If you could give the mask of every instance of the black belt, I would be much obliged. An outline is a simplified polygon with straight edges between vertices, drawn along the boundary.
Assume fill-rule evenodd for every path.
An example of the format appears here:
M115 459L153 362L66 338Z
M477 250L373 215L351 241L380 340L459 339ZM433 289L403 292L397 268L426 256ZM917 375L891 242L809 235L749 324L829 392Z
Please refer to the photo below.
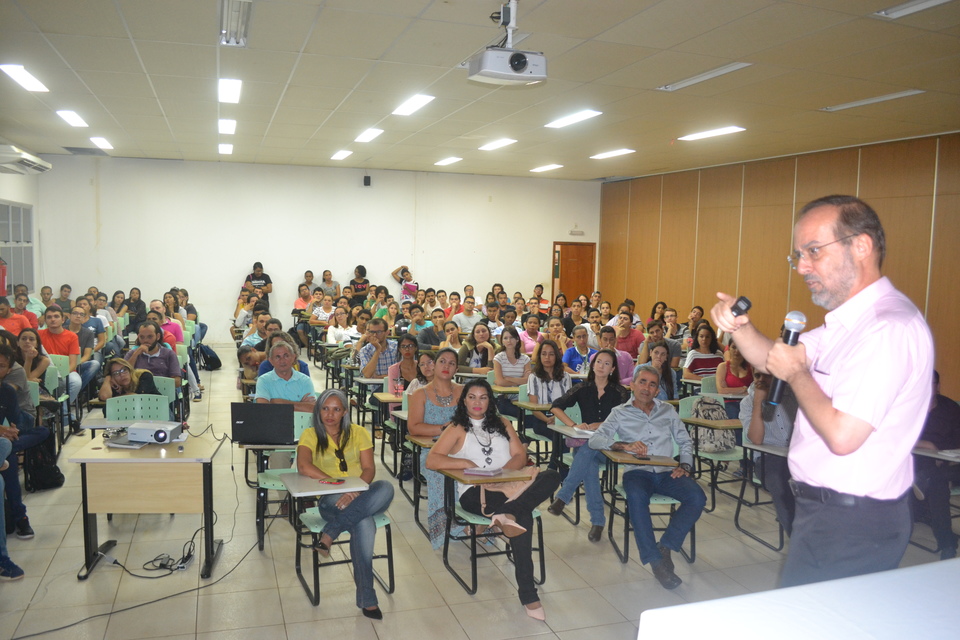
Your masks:
M811 485L790 479L789 485L793 494L796 498L801 498L821 503L847 507L854 507L860 505L875 505L890 504L901 500L906 494L892 500L881 500L864 496L860 496L839 492L828 488Z

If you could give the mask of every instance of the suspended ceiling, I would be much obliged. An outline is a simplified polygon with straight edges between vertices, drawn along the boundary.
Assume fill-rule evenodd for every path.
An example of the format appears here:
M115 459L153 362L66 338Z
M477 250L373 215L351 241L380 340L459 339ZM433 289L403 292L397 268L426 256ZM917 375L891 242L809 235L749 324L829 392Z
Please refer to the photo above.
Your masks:
M219 3L213 0L0 0L0 64L22 64L51 90L31 94L0 73L0 137L39 154L65 154L67 148L93 148L90 136L105 136L113 146L110 156L550 177L581 180L640 175L960 130L960 0L893 21L870 16L898 0L519 0L519 48L546 53L549 79L538 86L500 87L469 82L459 64L479 50L498 41L504 32L488 18L500 2L483 0L400 0L254 1L247 48L218 47ZM749 62L750 67L672 93L655 88L733 62ZM831 113L820 108L911 89L924 90L917 96ZM240 104L217 103L217 78L240 78L244 83ZM546 129L544 123L588 107L604 115L563 129ZM416 92L437 97L413 116L391 116L393 109ZM678 141L679 136L729 125L745 127L742 133L693 142ZM90 128L71 128L54 112L74 109ZM623 147L634 149L633 155L593 161L588 156ZM477 150L484 143L507 136L519 142L496 151ZM385 130L374 142L356 143L353 138L371 126ZM236 135L218 135L217 118L237 119ZM529 169L554 162L564 168L533 175ZM433 163L451 155L463 161L441 169ZM345 161L329 159L340 148L354 151ZM233 143L233 155L219 155L217 143Z

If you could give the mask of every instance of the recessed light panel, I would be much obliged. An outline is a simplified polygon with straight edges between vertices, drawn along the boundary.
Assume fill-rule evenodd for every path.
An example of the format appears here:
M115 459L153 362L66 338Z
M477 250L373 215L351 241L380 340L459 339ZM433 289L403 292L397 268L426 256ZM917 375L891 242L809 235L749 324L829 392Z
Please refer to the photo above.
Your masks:
M91 137L90 140L97 146L102 149L107 150L112 150L113 146L103 137Z
M909 90L898 92L851 102L821 108L820 111L831 112L843 110L877 103L925 93L923 90Z
M226 103L239 103L242 85L242 81L237 79L220 79L218 85L218 96L219 102Z
M564 167L563 165L555 164L550 164L539 167L530 170L530 172L544 172Z
M237 121L232 119L218 119L218 129L220 134L234 134L236 130Z
M233 153L233 144L218 144L219 153L225 155L229 155Z
M449 157L434 163L437 166L445 166L453 164L462 160L462 158L458 157Z
M671 92L696 84L751 66L751 63L736 62L716 68L706 72L681 80L665 85L656 88L657 90Z
M68 110L61 110L56 112L62 119L72 126L77 127L88 127L88 125L76 112Z
M339 150L330 158L333 160L341 160L346 158L352 154L353 152L349 150Z
M889 19L896 19L950 2L952 0L913 0L875 12L873 15L877 17Z
M5 64L0 66L3 71L26 90L33 92L48 92L49 90L36 78L27 71L22 65Z
M561 128L601 115L602 112L588 109L569 115L546 124L545 127L550 128Z
M478 148L481 150L493 150L501 148L512 144L517 142L516 140L507 138L503 138L491 142Z
M624 149L619 149L594 155L589 158L593 159L604 159L624 155L630 154L635 152L635 150L623 148Z
M435 99L436 97L422 94L417 94L412 97L403 103L393 111L393 115L410 115Z
M360 134L355 140L355 142L367 142L371 141L383 133L382 129L373 128L369 128Z
M730 134L746 130L744 128L736 126L728 126L730 127L725 127L692 134L679 138L679 140L686 141L692 141L712 137Z

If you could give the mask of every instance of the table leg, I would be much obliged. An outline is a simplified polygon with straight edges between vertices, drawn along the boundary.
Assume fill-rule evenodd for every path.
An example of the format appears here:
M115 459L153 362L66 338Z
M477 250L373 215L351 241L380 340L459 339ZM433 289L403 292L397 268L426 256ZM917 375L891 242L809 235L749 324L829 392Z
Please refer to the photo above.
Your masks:
M200 577L206 579L211 576L213 567L218 559L223 544L222 540L215 540L214 533L213 492L212 463L203 463L203 504L204 548L204 562Z
M77 580L86 580L106 553L117 544L117 540L110 540L98 546L97 516L88 512L88 502L86 472L86 463L80 465L81 467L83 525L84 551L84 564L77 576Z

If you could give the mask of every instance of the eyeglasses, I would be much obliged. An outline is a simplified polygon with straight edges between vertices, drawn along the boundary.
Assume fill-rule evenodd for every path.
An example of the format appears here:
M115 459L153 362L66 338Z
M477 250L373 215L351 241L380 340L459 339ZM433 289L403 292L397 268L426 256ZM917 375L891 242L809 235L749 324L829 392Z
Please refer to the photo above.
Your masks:
M417 345L415 345L410 343L406 343L400 346L401 351L402 350L412 350L417 349Z
M334 452L336 456L339 460L339 470L345 474L348 470L347 463L346 463L343 451L337 447Z
M129 375L129 372L125 369L117 369L119 370L112 371L109 376L116 377L120 377L124 375Z
M792 252L787 258L793 270L798 269L801 260L805 259L812 263L817 261L820 257L821 250L828 246L837 243L860 234L851 234L825 244L811 247L805 250L800 250Z

